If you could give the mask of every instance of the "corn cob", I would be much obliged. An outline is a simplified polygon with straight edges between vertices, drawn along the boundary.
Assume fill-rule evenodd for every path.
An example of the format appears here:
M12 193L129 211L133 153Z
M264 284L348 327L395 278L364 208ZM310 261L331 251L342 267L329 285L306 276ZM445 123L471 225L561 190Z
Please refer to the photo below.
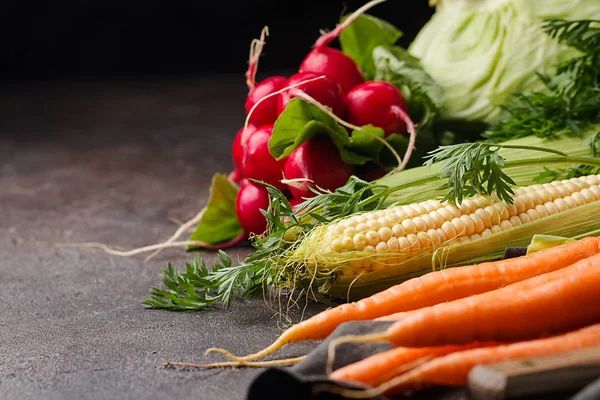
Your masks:
M331 224L320 226L307 236L289 258L293 263L306 265L312 278L328 278L319 290L333 296L356 298L368 295L392 284L422 273L429 269L481 261L500 257L506 246L526 246L535 233L569 236L585 235L600 229L600 174L583 177L515 189L513 204L506 203L493 196L478 196L464 200L460 206L435 200L392 207L380 211L357 214Z
M600 124L595 124L584 132L581 137L570 135L561 135L559 140L542 139L534 136L511 140L505 144L539 147L561 151L575 157L580 156L585 157L591 154L589 147L583 144L585 140L600 129ZM397 191L391 194L389 198L389 204L393 203L406 204L419 202L445 195L445 191L437 190L443 182L438 179L433 179L429 182L420 183L417 190L413 188ZM413 181L418 181L431 176L438 176L441 165L435 164L430 168L422 166L401 171L378 180L376 183L392 187L398 184ZM518 186L530 185L534 178L540 174L546 168L555 169L556 165L547 165L533 166L529 165L507 168L507 172ZM508 161L527 159L536 155L529 150L521 149L501 149L498 153Z

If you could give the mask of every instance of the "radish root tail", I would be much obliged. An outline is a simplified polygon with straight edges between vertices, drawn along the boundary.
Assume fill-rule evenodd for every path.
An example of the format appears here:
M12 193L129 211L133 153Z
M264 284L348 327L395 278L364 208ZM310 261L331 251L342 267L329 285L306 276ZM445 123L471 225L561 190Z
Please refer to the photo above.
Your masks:
M246 73L246 82L249 90L251 90L255 87L256 83L256 77L260 56L264 47L266 43L266 39L269 35L268 25L263 28L259 39L253 39L251 43L250 48L248 64L248 69Z
M206 210L206 206L195 216L180 226L178 230L168 239L163 243L170 244L174 242L189 229L195 225L200 221ZM162 248L156 250L145 259L146 262L158 255L163 249Z
M327 33L323 33L321 37L317 40L314 46L316 48L327 46L330 42L336 39L342 31L346 28L355 20L371 8L377 5L386 1L387 0L374 0L364 5L351 14L343 23L337 25L335 29Z
M407 165L409 161L415 146L416 138L416 131L415 126L413 122L408 115L402 108L397 106L393 106L392 110L397 116L401 118L406 125L410 136L408 146L402 162L393 172L397 172L403 170Z
M118 250L111 248L105 244L96 242L70 243L60 243L56 244L56 247L63 248L99 248L111 255L123 257L129 257L151 251L162 250L168 248L178 248L190 246L197 246L208 249L221 249L233 246L241 242L246 237L244 233L241 234L227 242L216 245L211 244L200 241L186 240L188 241L173 241L169 243L165 242L141 247L130 250Z

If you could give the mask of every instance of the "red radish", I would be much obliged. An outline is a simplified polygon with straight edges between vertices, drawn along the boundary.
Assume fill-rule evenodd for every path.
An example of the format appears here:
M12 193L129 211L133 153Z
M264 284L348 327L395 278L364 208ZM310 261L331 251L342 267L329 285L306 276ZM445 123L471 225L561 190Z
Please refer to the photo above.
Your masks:
M314 184L307 181L286 182L294 198L306 198L313 197L314 193L310 191L310 187L315 185L323 189L334 190L345 184L353 173L353 168L343 162L336 147L331 143L329 139L321 138L313 138L300 146L289 155L284 170L286 180L301 179L311 180Z
M265 218L259 210L267 210L269 205L269 196L267 190L263 187L244 179L236 196L235 207L236 214L241 225L246 233L262 234L267 229L267 223Z
M333 113L339 116L343 114L345 106L344 102L344 98L338 85L327 77L298 85L295 89L303 91L312 97L320 103L332 109ZM318 78L319 74L305 72L303 73L298 73L289 78L288 86L295 85L303 81ZM281 114L291 99L296 97L288 91L284 91L278 97L278 112Z
M259 128L248 135L241 168L242 175L247 178L263 181L281 189L286 187L281 181L283 174L282 172L285 165L285 160L277 161L270 153L268 144L272 135L273 123Z
M242 143L244 128L242 127L237 133L234 139L232 146L232 155L235 167L239 170L241 169L243 163L244 153L244 147ZM246 130L246 142L248 136L256 130L256 126L249 124Z
M236 168L228 175L228 179L232 182L238 184L240 183L243 178L243 177L240 171Z
M288 79L283 76L273 76L266 79L259 83L251 89L246 99L245 108L247 114L250 114L250 121L253 125L260 126L275 123L278 115L278 96L274 96L264 100L253 110L252 109L257 102L266 96L279 90L280 90L288 85Z
M339 84L344 95L356 86L364 82L364 77L362 72L355 62L341 51L326 46L339 36L341 32L360 16L372 7L385 1L386 0L373 0L358 9L350 15L332 31L324 34L316 41L314 48L303 61L300 67L300 72L311 72L326 76L330 79Z
M301 72L310 72L319 75L324 75L339 85L343 94L347 94L351 89L364 82L364 77L362 72L353 60L342 52L336 49L325 46L313 49L305 58L301 64L299 70Z
M362 126L370 124L383 129L386 135L394 133L402 133L406 132L407 126L401 115L401 111L407 112L408 108L407 102L399 89L389 83L381 81L368 81L356 87L349 92L346 98L347 106L347 118L349 122L355 125Z

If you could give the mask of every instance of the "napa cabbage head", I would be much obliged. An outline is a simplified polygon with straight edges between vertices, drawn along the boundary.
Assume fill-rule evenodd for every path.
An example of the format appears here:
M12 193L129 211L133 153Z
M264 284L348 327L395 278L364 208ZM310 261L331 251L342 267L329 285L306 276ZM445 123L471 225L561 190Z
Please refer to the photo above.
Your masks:
M581 19L600 19L600 0L439 0L435 14L419 33L409 48L409 52L420 60L423 68L445 89L441 115L445 119L475 120L492 123L498 118L500 110L499 106L508 102L512 94L544 89L544 85L534 73L552 74L557 64L578 54L575 50L557 42L544 33L541 27L545 18Z

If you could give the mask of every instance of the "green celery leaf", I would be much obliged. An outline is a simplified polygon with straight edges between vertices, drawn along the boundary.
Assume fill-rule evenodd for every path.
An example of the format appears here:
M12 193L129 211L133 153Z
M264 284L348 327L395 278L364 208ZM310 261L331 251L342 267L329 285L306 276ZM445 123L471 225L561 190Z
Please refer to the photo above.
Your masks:
M191 236L189 240L195 240L216 245L230 240L240 235L243 230L237 218L235 211L235 199L239 188L235 184L228 180L226 175L217 173L213 178L210 190L210 197L206 206L206 210L197 226L196 230ZM198 246L189 246L188 250L199 248Z
M403 35L401 31L388 22L367 14L363 14L350 24L347 28L343 30L339 37L340 44L343 52L354 60L364 73L367 80L371 80L374 76L375 72L375 66L372 55L374 49L378 46L395 44ZM345 21L348 16L344 16L341 22Z

